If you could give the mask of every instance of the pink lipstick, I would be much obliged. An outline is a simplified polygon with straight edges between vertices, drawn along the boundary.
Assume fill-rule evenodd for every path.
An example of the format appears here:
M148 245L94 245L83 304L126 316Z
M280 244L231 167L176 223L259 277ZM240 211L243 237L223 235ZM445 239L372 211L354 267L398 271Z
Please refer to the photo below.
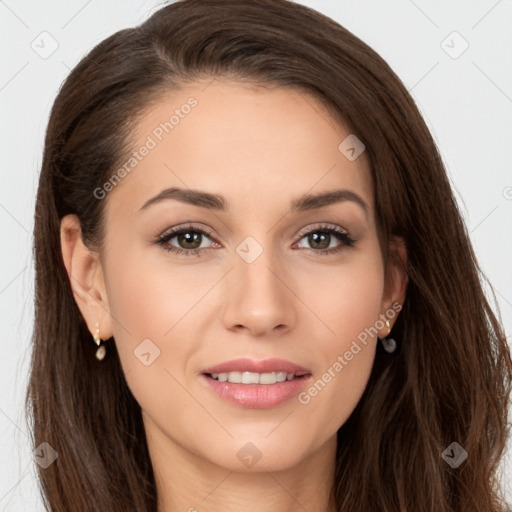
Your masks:
M205 369L202 373L202 378L209 388L219 396L227 401L246 408L270 408L275 407L287 401L298 394L308 383L311 379L311 373L308 369L285 360L275 358L258 361L245 358L225 362Z

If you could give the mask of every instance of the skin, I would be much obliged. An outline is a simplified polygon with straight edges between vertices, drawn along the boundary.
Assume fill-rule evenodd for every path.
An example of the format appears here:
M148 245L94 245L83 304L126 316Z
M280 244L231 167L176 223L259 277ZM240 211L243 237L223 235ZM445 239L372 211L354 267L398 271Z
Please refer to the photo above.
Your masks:
M200 374L205 368L234 358L282 358L310 369L313 383L347 351L360 333L372 326L395 303L403 304L407 279L400 267L390 264L385 270L375 222L374 193L366 152L351 162L337 148L351 132L336 122L313 97L285 88L260 88L236 82L216 80L191 84L167 94L141 117L132 143L135 151L161 122L193 96L199 103L106 197L106 250L100 254L86 248L82 242L79 221L73 214L61 219L62 253L76 300L92 334L98 321L102 339L114 338L129 387L142 408L151 459L156 475L160 512L196 510L251 512L257 502L259 511L334 511L328 500L333 481L337 431L353 411L366 387L373 362L377 340L374 336L315 397L303 405L295 398L271 409L247 409L225 401L204 386ZM225 213L167 199L140 211L142 204L171 185L224 195L230 207ZM160 233L190 223L213 234L199 239L204 252L199 256L174 255L153 242ZM304 212L290 212L290 202L306 193L318 193L343 187L357 193L368 205L368 213L351 200ZM332 234L329 247L344 247L339 253L321 255L305 233L323 223L344 228L356 241L352 247L343 246L343 241ZM147 367L133 353L143 339L151 339L161 354ZM264 251L250 264L235 251L247 236L253 237ZM254 465L248 468L236 455L250 441L262 455ZM394 238L389 246L403 261L406 256L403 241ZM176 236L167 244L187 248ZM385 325L378 333L383 338L389 331Z

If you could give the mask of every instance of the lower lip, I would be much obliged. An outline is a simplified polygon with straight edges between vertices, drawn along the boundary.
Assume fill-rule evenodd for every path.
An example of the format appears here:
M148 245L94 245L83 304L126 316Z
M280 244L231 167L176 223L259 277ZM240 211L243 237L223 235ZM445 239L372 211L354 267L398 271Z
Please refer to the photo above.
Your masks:
M271 384L239 384L227 382L221 382L203 374L202 377L213 392L222 398L241 407L249 408L262 409L275 407L289 400L298 394L306 385L310 379L311 375L304 376L287 381Z

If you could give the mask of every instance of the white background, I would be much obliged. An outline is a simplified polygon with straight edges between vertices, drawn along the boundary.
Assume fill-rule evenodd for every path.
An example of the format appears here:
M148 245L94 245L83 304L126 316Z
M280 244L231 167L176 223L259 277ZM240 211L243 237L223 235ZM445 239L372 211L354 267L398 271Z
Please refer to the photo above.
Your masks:
M300 1L332 17L376 50L398 74L419 106L443 156L482 268L494 287L509 341L512 333L512 149L512 0L455 1L397 0L383 2L376 0ZM0 511L42 511L28 441L23 404L28 371L33 314L33 284L32 243L33 213L45 130L51 105L61 84L71 69L89 49L117 30L140 23L155 10L159 2L148 0L91 0L53 1L0 0L0 33L2 53L0 67L1 144L0 161L0 449ZM57 50L45 60L30 47L33 41L40 46L43 30L58 42ZM507 499L512 502L512 457L510 445L503 471L508 490ZM463 40L452 35L442 43L455 30L470 46L456 60L448 55L442 46L450 45L452 54L462 48Z

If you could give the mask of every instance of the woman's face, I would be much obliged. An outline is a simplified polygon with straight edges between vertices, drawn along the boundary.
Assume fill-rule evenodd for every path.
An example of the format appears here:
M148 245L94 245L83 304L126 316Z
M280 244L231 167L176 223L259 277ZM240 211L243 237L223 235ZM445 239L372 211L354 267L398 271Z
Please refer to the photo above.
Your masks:
M99 319L102 339L113 335L129 387L141 407L148 437L160 453L182 452L236 472L254 466L271 472L297 465L321 449L334 450L336 433L358 403L370 376L376 345L375 326L381 336L388 334L381 318L403 299L404 277L395 272L386 280L376 229L373 189L367 156L359 142L332 120L326 111L313 97L285 88L253 88L233 82L216 80L188 85L148 109L139 123L133 143L134 156L96 196L106 202L106 248L100 259L99 294L109 316L99 306L86 316L91 328Z

